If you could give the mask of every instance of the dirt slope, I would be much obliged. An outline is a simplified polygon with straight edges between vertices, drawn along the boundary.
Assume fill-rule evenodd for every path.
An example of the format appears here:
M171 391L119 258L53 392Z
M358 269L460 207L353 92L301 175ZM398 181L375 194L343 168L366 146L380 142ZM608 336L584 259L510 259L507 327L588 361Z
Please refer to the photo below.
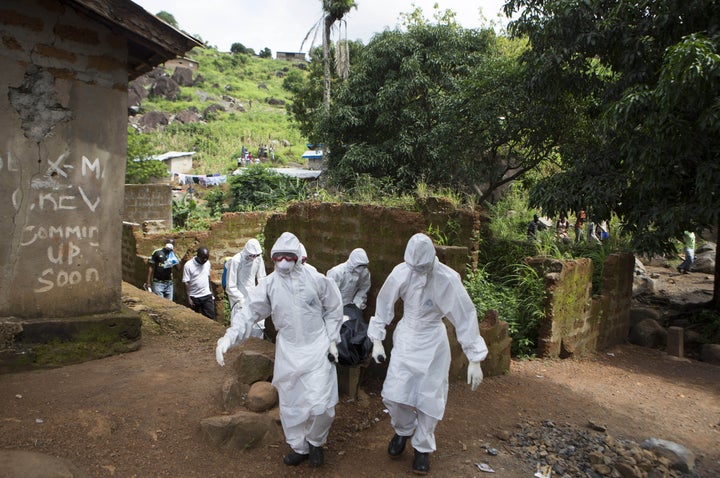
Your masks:
M410 476L411 453L398 460L389 460L385 450L392 432L379 397L381 383L367 381L358 402L342 395L326 452L326 466L316 471L304 464L295 469L284 466L280 457L289 450L284 443L265 448L242 451L216 449L205 442L198 424L202 418L220 414L219 387L229 370L216 366L213 350L224 328L186 309L124 284L123 299L144 311L143 347L137 352L57 369L0 375L0 449L33 450L69 459L92 477L197 477L288 476L367 477ZM670 357L659 351L624 345L581 360L513 362L509 375L487 378L474 394L464 382L452 382L446 415L437 430L438 451L431 457L431 476L443 477L488 476L528 478L536 471L534 463L525 462L496 436L514 432L516 423L550 421L585 428L589 420L607 425L607 433L641 442L650 436L675 441L696 452L700 477L720 477L720 367ZM498 473L489 476L475 468L475 462L487 462ZM486 454L487 445L499 449L498 457ZM669 277L678 283L688 276ZM697 284L689 286L695 294Z

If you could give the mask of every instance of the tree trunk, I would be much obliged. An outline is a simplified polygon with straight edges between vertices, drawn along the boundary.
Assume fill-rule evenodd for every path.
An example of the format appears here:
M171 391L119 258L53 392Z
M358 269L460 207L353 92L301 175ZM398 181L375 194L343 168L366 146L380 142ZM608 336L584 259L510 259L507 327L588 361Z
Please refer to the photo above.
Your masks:
M329 111L330 101L331 76L330 53L330 38L331 28L334 22L334 18L330 15L326 15L323 35L323 58L324 70L323 93L323 103L326 111Z

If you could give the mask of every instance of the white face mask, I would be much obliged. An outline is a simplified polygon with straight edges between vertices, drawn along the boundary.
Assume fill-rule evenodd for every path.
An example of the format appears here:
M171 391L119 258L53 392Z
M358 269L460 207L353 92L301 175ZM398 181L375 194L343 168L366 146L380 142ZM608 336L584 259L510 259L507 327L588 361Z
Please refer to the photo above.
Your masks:
M282 260L278 262L275 262L275 270L282 272L288 272L292 270L296 263L295 261L290 261Z

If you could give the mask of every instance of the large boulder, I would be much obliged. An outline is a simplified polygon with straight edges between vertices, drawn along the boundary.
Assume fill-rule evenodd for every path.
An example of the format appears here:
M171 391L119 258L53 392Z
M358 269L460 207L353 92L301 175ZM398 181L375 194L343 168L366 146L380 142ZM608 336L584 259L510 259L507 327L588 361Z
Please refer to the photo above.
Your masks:
M193 123L200 121L200 116L196 108L192 106L192 108L180 111L176 115L174 121L184 124Z
M233 415L227 415L212 417L201 420L200 426L209 442L216 446L229 449L242 450L279 444L283 441L283 434L279 419L271 414L259 414L251 412L240 412Z
M178 85L183 86L191 86L194 84L193 77L193 72L191 69L184 67L176 67L173 74L172 78Z
M256 382L261 381L267 381L273 376L274 362L274 358L268 356L264 354L251 351L241 353L233 364L233 368L236 373L236 377L239 383L243 383L251 385Z
M160 111L152 111L143 115L138 119L137 124L144 132L153 131L160 129L169 124L170 114Z
M709 274L714 274L715 269L716 247L716 243L707 242L701 246L696 250L694 263L693 266L693 271Z
M632 327L646 319L651 319L659 322L661 317L660 313L656 309L649 307L637 306L633 306L630 311L630 327Z
M665 346L667 342L667 331L656 321L652 319L644 319L630 329L629 338L630 343L637 345L656 348Z
M635 263L632 293L633 297L646 293L650 293L654 291L655 287L655 280L648 275L642 262L637 258L635 258Z
M171 101L177 100L180 90L179 85L172 78L166 77L159 77L153 84L151 88L150 94L155 97L161 97Z

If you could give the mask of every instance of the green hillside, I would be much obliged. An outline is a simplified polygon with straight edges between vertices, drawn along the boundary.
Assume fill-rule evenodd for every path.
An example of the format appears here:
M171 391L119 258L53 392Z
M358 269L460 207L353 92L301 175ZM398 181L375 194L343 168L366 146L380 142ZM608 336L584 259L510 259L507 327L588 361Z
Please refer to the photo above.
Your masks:
M290 101L290 93L282 87L288 75L295 78L306 73L298 63L257 57L244 54L223 53L211 48L195 48L187 56L200 64L193 78L202 77L202 81L192 86L181 86L177 100L171 101L161 97L149 97L141 101L141 114L153 111L162 111L173 114L193 108L203 117L201 122L184 124L172 123L162 131L147 132L155 155L170 151L196 151L193 172L198 174L225 173L235 169L243 145L256 157L260 146L273 145L276 163L283 164L294 162L303 164L302 154L306 149L306 140L290 122L284 105ZM246 111L230 110L203 114L210 105L227 103L228 99ZM168 76L172 76L173 71L167 69Z

